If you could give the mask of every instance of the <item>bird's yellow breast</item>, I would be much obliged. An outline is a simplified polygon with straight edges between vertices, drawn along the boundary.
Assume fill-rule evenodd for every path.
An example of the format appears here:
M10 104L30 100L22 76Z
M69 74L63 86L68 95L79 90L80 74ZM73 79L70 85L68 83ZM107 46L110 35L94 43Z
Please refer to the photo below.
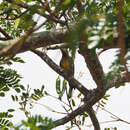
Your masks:
M70 62L68 60L64 60L62 64L62 65L65 70L69 70L70 68Z

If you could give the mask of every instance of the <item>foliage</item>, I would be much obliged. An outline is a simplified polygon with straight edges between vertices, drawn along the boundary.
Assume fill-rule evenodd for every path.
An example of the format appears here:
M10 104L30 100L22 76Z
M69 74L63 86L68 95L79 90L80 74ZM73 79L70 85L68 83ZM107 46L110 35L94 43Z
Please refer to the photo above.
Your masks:
M13 117L13 114L9 114L15 111L14 109L10 109L6 112L0 112L0 128L3 130L7 130L13 126L12 122L8 120Z
M23 87L25 86L20 85L19 83L21 76L20 78L20 74L19 76L16 71L9 69L4 69L4 67L0 67L0 89L1 93L0 91L0 96L5 96L5 92L10 90L12 88L13 89L18 93L25 88Z
M47 117L44 118L40 115L36 115L33 117L27 119L29 120L25 121L22 121L22 124L21 124L15 128L15 130L19 130L23 128L25 130L29 128L29 129L34 130L50 130L55 127L54 126L52 119L50 119Z
M14 89L16 93L19 93L24 90L24 86L20 84L20 81L21 77L16 71L11 69L7 69L2 66L0 66L0 97L2 98L6 96L8 91L11 91L9 90ZM10 118L14 117L13 116L12 112L16 111L15 110L11 108L10 110L9 108L7 112L1 112L0 115L0 125L1 129L7 129L12 127L13 125L13 124L10 120Z

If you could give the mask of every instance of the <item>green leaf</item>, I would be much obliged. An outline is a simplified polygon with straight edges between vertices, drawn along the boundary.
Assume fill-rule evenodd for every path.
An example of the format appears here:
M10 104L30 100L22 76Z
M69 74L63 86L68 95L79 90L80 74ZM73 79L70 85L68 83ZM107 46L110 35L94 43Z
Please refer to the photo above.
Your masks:
M5 93L4 92L0 92L0 96L3 97L5 96Z
M73 91L72 90L70 87L69 90L68 97L71 98L72 96Z
M42 93L43 91L45 87L46 86L42 85L41 90Z
M82 118L82 124L83 126L86 118L84 115Z
M25 115L27 115L28 117L29 113L28 110L27 112L26 110Z
M45 93L43 94L48 95L48 92L46 91L43 92Z
M15 88L15 90L18 94L19 93L22 91L18 88Z
M105 104L107 103L102 100L101 101L101 102L101 103Z
M117 85L116 84L115 88L118 88L122 86L125 86L125 83L121 83L123 84Z
M75 106L75 102L72 98L72 105Z
M106 94L105 97L110 97L110 95L108 94Z
M37 101L41 98L37 95L32 94L31 97L33 100Z
M15 57L12 59L14 62L25 63L24 60L21 59L21 57Z
M80 92L77 97L80 98L82 94Z
M14 115L10 114L9 113L8 118L12 118L13 116Z
M18 96L15 96L15 100L18 101Z
M9 122L9 120L6 120L4 123L6 126Z
M8 109L8 112L14 112L16 110L12 109Z
M11 96L12 100L14 101L18 101L18 97L15 95L16 96L12 95Z
M1 90L5 91L9 91L10 90L9 87L5 87Z
M108 98L106 96L102 97L106 100L108 100Z
M24 111L24 108L18 108L22 111Z
M15 98L12 94L11 97L14 102L15 100Z
M18 86L23 90L25 90L24 86L22 85Z

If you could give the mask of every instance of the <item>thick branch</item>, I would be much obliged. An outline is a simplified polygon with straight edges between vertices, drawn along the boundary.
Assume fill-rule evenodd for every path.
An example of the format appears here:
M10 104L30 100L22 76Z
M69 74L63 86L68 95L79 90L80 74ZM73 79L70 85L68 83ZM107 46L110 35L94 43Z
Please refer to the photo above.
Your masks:
M35 33L30 36L23 44L19 51L16 53L19 53L31 50L32 49L34 49L42 47L47 47L45 46L61 43L63 43L66 36L66 32L53 32L45 31L43 32ZM0 52L0 57L4 56L8 56L13 54L11 53L14 52L16 48L15 49L15 44L18 40L14 41L12 41L2 42L0 44L0 48L2 44L2 47L4 47Z
M76 88L84 95L85 95L89 94L89 90L82 85L82 84L72 77L63 69L52 61L47 55L45 52L43 52L36 50L31 50L36 54L42 59L56 72L62 76L68 81L70 85L75 87Z
M81 53L85 60L87 66L93 78L97 85L101 90L104 89L104 73L102 67L98 58L96 54L94 55L96 56L92 56L90 51L87 47L86 44L82 43L81 44L82 47L81 48L80 54Z
M100 126L97 118L93 109L93 107L92 109L91 107L86 110L86 111L89 115L93 124L94 128L94 130L100 130Z
M42 47L46 47L50 45L61 44L59 43L63 43L67 42L65 41L67 34L67 33L64 29L64 32L61 28L61 31L59 28L58 30L53 32L49 31L45 31L37 33L33 33L25 42L22 46L20 50L16 53L19 53L31 50L32 49L34 49ZM104 45L104 49L106 49L117 48L116 44L118 41L117 37L116 39L115 37L112 42L113 43L105 43ZM0 42L0 48L4 48L5 47L6 49L6 46L10 46L10 45L12 46L17 40L16 41L12 40L4 42ZM0 58L2 56L6 56L11 55L11 53L6 53L4 54L0 54ZM13 52L14 50L9 51L11 52L11 51Z
M84 113L86 110L89 115L93 124L94 128L94 130L100 130L99 122L98 121L95 115L94 111L89 105L85 104L81 106L72 112L70 113L66 116L62 118L55 121L54 122L55 126L58 126L63 125L69 121L73 120L77 115L82 115L83 111Z
M117 4L118 8L118 35L119 39L118 43L120 48L120 59L122 63L124 66L126 72L128 73L128 69L126 65L127 62L125 58L125 52L126 54L125 45L125 41L124 26L123 11L123 6L122 8L123 4L123 0L118 0ZM129 74L128 76L127 74L127 78L130 80Z

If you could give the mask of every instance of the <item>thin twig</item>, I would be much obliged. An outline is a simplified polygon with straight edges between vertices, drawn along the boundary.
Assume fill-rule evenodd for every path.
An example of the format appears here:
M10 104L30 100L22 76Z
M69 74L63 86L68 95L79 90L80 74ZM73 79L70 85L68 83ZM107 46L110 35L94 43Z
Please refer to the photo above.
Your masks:
M100 107L102 110L108 113L114 117L111 118L117 119L115 120L123 122L129 124L130 124L130 122L124 120L112 113L104 108Z
M6 38L7 39L9 40L14 39L10 36L0 27L0 31ZM1 40L2 40L2 39L1 38Z
M69 113L59 112L53 109L46 105L36 102L32 102L32 103L40 105L44 107L50 111L53 112L60 114L67 114Z
M76 127L77 126L79 130L82 130L80 126L76 120L75 123Z
M1 41L8 41L8 40L11 40L11 38L4 38L4 37L0 37L0 39ZM12 38L12 39L14 39Z
M53 98L58 100L69 107L69 105L65 102L61 100L60 100L56 97L48 93L47 96L49 96Z
M116 119L115 120L111 120L107 121L99 122L99 124L103 124L108 123L115 122L119 121ZM88 127L92 127L93 125L94 124L91 124L87 125L84 126Z

